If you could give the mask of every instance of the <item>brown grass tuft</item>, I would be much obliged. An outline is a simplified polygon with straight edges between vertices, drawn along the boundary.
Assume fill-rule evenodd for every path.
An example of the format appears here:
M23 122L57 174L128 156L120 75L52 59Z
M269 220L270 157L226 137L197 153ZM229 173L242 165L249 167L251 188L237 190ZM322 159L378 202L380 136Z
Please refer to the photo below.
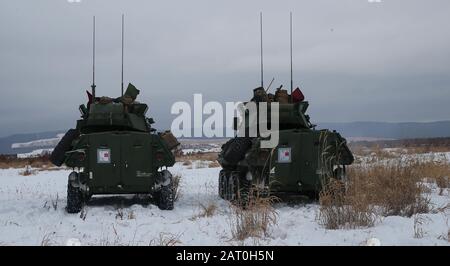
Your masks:
M414 231L414 238L419 238L417 239L423 238L426 232L424 231L423 226L427 221L428 220L424 217L420 215L415 215L414 218L414 227L413 225Z
M54 244L54 243L51 237L56 234L54 233L56 232L50 232L52 233L48 233L44 234L44 235L40 243L40 246L50 246Z
M212 202L207 205L201 204L200 203L201 212L190 219L193 220L194 220L198 218L209 217L213 217L217 210L217 205L214 203Z
M235 205L231 205L232 210L231 231L233 239L242 241L250 237L266 237L270 235L270 228L277 224L278 214L272 204L278 200L276 197L271 196L267 197L251 196L248 203L245 208ZM252 195L259 195L259 193L249 193Z
M176 160L179 162L194 161L216 161L218 157L218 153L216 152L200 152L196 153L192 153L184 155L181 155L177 156Z
M323 189L320 193L320 208L318 218L319 223L329 229L351 228L366 227L370 227L374 225L377 218L374 207L368 202L365 194L354 192L357 185L353 184L347 191L343 182L332 179Z
M417 214L430 212L430 200L427 194L428 189L423 182L423 174L426 173L423 163L412 161L407 162L395 159L386 164L378 164L367 166L355 165L349 168L347 174L347 180L345 186L339 181L332 181L325 185L320 195L320 211L318 217L320 223L329 229L364 227L373 226L376 220L379 215L386 216L396 215L410 217Z
M177 244L181 244L180 238L181 236L181 234L176 235L174 234L161 232L158 237L153 239L149 242L149 246L176 246Z
M29 165L27 165L24 170L19 172L19 175L26 176L35 175L37 171L38 170L32 169L33 168Z
M216 161L214 161L208 164L208 168L215 168L220 167L220 164Z
M49 155L39 156L40 157L26 158L18 158L14 156L4 155L0 155L0 169L4 169L13 168L15 169L20 168L24 168L29 165L30 166L34 168L50 168L52 165L49 159Z
M185 161L181 164L184 166L192 165L192 161L188 160L186 161Z
M172 177L173 186L174 196L174 201L177 201L179 198L181 194L180 183L181 177L180 175L176 175Z
M200 216L203 217L212 217L215 213L217 209L217 205L213 204L215 203L211 203L206 206L202 204L200 204L201 209L202 207L202 212Z
M448 163L441 160L436 160L438 161L425 162L421 164L418 170L420 176L431 180L435 182L440 189L439 193L441 196L445 188L450 188L450 166Z
M422 183L421 168L421 163L416 161L404 162L400 160L393 160L388 164L383 164L365 167L359 166L351 167L348 172L349 177L349 181L354 183L355 188L351 193L364 195L369 204L373 204L381 207L382 211L382 215L386 216L391 215L397 215L410 217L417 213L425 213L429 211L429 200L426 195L427 187Z

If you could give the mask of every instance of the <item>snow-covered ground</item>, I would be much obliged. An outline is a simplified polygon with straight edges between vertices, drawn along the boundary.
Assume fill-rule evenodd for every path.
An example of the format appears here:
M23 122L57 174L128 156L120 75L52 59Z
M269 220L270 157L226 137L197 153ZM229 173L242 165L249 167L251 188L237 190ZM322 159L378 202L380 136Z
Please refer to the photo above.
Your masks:
M449 211L421 215L423 238L414 238L414 219L394 216L381 218L373 228L345 230L327 230L317 223L318 204L303 204L293 205L279 204L275 205L278 215L278 223L272 229L269 237L257 239L248 239L244 242L233 241L231 233L232 212L228 203L217 196L217 178L220 168L199 168L189 169L178 162L171 170L174 175L181 175L180 196L173 211L162 211L147 201L130 196L94 197L82 214L67 214L64 209L66 202L66 187L69 170L49 171L41 171L29 176L23 176L19 174L24 169L14 169L0 170L0 245L63 245L80 242L84 245L158 245L171 239L176 239L179 245L365 245L369 239L376 238L384 245L448 245ZM431 197L434 207L441 207L450 203L450 196L447 189L440 197L435 189ZM217 206L217 212L211 217L198 217L202 211L201 204L206 205L213 204Z

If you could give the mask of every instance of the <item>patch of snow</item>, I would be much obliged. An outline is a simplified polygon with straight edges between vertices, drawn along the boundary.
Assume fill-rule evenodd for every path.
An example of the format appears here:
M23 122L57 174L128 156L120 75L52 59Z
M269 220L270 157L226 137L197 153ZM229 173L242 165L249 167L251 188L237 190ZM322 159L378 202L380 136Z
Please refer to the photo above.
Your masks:
M79 239L75 238L69 238L66 242L66 246L81 246L81 241Z
M367 240L366 245L367 246L381 246L381 243L379 239L375 238L371 238Z
M217 185L220 168L203 168L191 169L180 162L168 169L175 175L181 176L180 185L180 194L173 211L163 211L148 201L134 196L94 196L80 214L69 214L65 212L66 200L67 177L71 170L41 171L31 176L23 176L18 173L24 169L0 169L0 225L0 242L5 245L40 245L44 240L51 245L158 245L163 239L176 238L179 245L366 245L449 245L448 237L450 210L422 215L427 222L422 224L423 238L414 238L414 218L393 216L381 218L374 227L343 230L327 230L317 222L319 207L318 203L290 205L279 203L274 205L278 215L278 224L272 228L269 237L247 239L241 242L232 240L231 227L233 220L232 211L228 202L221 199L217 194ZM437 206L450 203L450 197L447 189L443 195L438 195L436 190L432 190L431 201ZM218 207L216 213L210 217L198 217L202 210L201 204L205 206L212 204Z

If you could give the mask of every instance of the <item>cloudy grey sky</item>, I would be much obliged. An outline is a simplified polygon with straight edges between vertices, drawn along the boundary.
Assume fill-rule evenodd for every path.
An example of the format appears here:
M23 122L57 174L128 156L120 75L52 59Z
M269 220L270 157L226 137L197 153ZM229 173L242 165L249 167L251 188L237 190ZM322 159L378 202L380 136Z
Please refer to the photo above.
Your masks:
M138 1L82 0L79 4L64 0L18 0L0 2L0 136L21 132L35 132L73 127L79 115L77 106L86 101L84 90L89 88L91 81L91 30L92 16L97 15L97 59L96 72L97 94L102 95L117 96L120 92L121 13L126 16L125 82L133 82L141 91L140 100L149 103L151 116L155 117L157 128L169 128L174 116L170 115L171 104L178 100L192 101L194 93L203 93L206 100L230 101L247 100L259 82L259 11L264 13L265 84L274 77L276 87L280 84L289 85L289 11L294 13L294 83L300 86L311 104L309 112L314 122L383 121L433 121L450 119L450 0L385 0L381 3L371 3L367 0L244 1L240 0Z

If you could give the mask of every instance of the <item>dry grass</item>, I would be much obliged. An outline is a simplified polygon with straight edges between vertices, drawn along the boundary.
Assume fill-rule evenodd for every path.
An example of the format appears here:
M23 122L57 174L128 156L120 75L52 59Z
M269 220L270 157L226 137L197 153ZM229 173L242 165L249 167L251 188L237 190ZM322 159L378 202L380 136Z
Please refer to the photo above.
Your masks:
M180 238L181 236L181 234L176 235L174 234L161 232L158 237L153 239L149 242L149 246L176 246L177 244L181 244Z
M208 164L208 168L216 168L222 166L216 161L214 161Z
M354 194L363 195L368 204L376 205L381 207L381 214L385 216L392 215L397 215L409 217L417 213L425 213L429 211L429 200L426 195L427 190L426 186L422 183L423 176L421 170L422 164L416 161L404 162L397 160L392 160L389 164L377 165L365 167L359 166L351 167L348 172L349 180L354 189L347 193Z
M123 220L124 216L124 213L122 208L118 208L116 214L115 218L118 219Z
M201 209L200 213L194 216L191 220L194 220L198 218L211 217L215 214L217 210L217 205L213 202L208 203L210 204L205 205L200 203L200 207Z
M52 166L51 162L49 160L49 155L36 157L32 158L18 158L11 156L0 155L0 169L6 169L13 168L15 169L20 168L24 168L28 166L30 166L33 168L51 168Z
M421 164L418 170L420 176L428 179L435 182L440 189L439 195L442 195L445 188L450 188L450 166L448 163L441 160L442 161L437 161L425 162Z
M181 177L180 175L176 175L172 177L173 186L174 196L174 201L177 201L181 195L180 183Z
M53 171L58 170L65 169L65 167L57 167L52 164L49 160L49 155L30 158L17 158L12 156L0 155L0 169L11 169L9 168L16 169L25 168L25 170L18 174L26 176L33 175L40 171Z
M374 156L378 158L378 160L391 159L396 158L400 155L391 151L388 151L378 145L371 149L371 155L376 155Z
M318 217L319 222L327 228L331 229L365 227L373 226L379 216L387 216L396 215L410 217L417 214L430 212L430 200L427 194L428 189L423 182L424 173L428 173L426 169L440 169L439 164L431 163L425 167L424 164L416 161L405 162L395 159L387 164L378 164L367 166L356 165L349 168L347 174L348 178L345 185L338 181L330 181L324 188L320 194L320 211Z
M40 246L50 246L54 244L54 243L51 237L56 234L54 233L56 232L50 232L52 233L48 233L44 234L44 235L40 243Z
M370 156L375 158L378 160L389 159L396 158L400 155L397 153L393 152L385 150L385 149L378 145L369 148L368 147L360 146L355 146L351 149L353 154L357 156L367 157Z
M413 139L391 140L367 141L361 141L351 142L350 145L351 150L357 155L365 156L370 154L371 150L375 150L381 148L398 148L402 149L404 153L409 154L437 153L450 151L450 138L449 137L445 138L431 138Z
M217 209L217 205L215 203L211 203L207 205L200 204L200 206L202 209L202 211L200 215L198 216L203 217L212 217L215 213Z
M424 231L423 226L427 221L427 219L423 216L419 215L415 215L414 218L414 238L419 238L417 239L423 238L426 232Z
M423 145L425 146L412 147L408 147L407 149L407 153L410 154L415 154L434 153L450 152L450 147L448 146L437 146Z
M193 164L191 165L190 165L186 168L189 169L196 169L209 168L209 166L211 162L207 161L195 161L191 163Z
M37 172L37 170L33 169L32 168L30 165L27 165L24 170L19 172L19 175L26 176L35 175Z
M133 210L131 210L129 211L127 216L129 220L137 218L136 217L136 216Z
M364 227L372 227L375 223L377 218L375 211L374 206L368 203L365 194L361 194L350 192L355 190L356 185L354 185L346 191L345 185L341 181L331 180L320 193L320 208L318 218L319 223L329 229L353 228Z
M199 153L195 153L183 155L179 155L176 157L176 161L179 162L183 162L183 165L185 162L187 166L188 165L190 164L186 161L212 161L210 162L216 161L218 157L218 153L216 152L197 152Z
M247 205L243 209L241 206L231 205L232 210L231 231L233 239L242 241L250 237L266 237L270 235L270 228L277 224L278 214L272 204L278 200L276 197L271 196L267 197L251 196ZM259 195L259 193L250 193L250 195Z

